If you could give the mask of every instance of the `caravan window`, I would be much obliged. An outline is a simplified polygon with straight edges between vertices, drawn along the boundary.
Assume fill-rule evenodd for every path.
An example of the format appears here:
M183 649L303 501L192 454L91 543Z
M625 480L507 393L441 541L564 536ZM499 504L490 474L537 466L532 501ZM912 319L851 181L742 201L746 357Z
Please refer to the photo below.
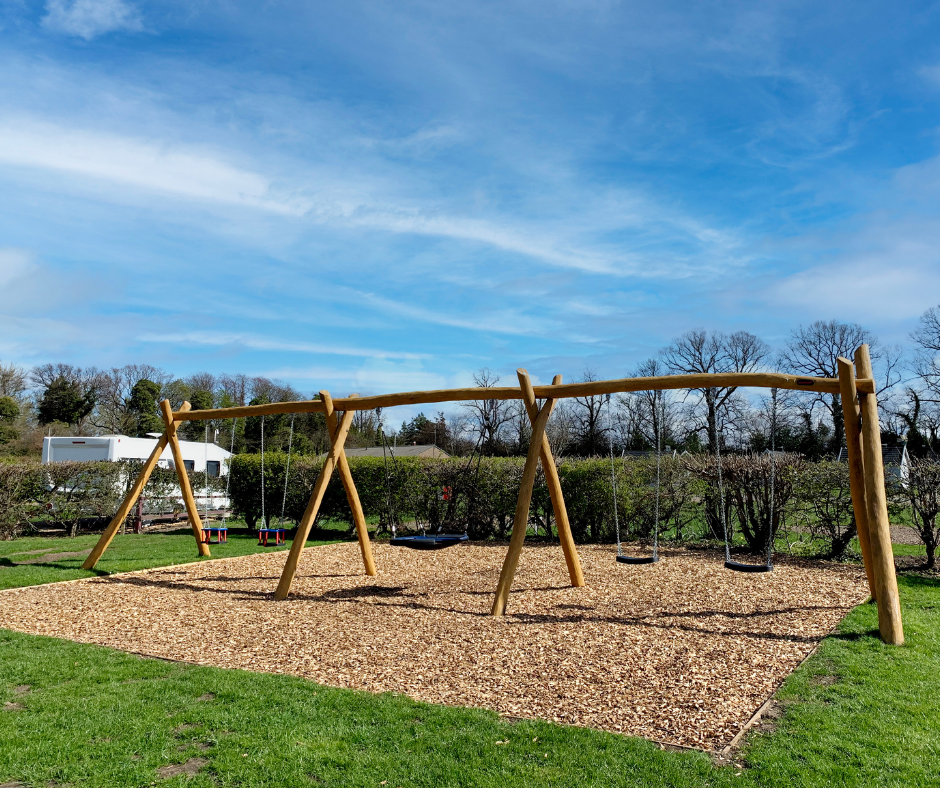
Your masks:
M190 471L194 471L195 467L194 460L184 460L183 462L185 470Z
M207 473L209 477L216 478L220 476L220 471L221 465L220 461L207 461Z

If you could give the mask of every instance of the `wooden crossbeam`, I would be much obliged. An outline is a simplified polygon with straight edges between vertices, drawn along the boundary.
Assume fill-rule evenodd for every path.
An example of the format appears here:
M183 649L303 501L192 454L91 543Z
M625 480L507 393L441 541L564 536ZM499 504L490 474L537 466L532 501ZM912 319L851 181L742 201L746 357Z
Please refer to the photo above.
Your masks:
M176 422L169 400L164 399L160 404L161 413L165 423L165 431L171 450L181 491L191 528L197 544L197 548L200 556L207 557L211 555L209 547L203 539L203 526L190 484L178 439ZM184 412L190 410L186 407ZM189 405L188 401L184 406Z
M534 390L537 398L569 398L651 390L674 390L716 387L752 387L812 391L816 393L840 393L839 379L795 375L784 373L698 373L685 375L642 377L573 383L556 386L535 386ZM405 405L482 400L522 400L521 390L514 387L486 387L405 392L334 400L334 408L339 411L368 410ZM175 414L177 421L206 420L306 412L325 412L323 400L308 400L181 412ZM874 393L874 379L860 378L855 382L860 393Z
M275 594L275 599L282 600L287 598L307 539L320 507L338 458L342 453L345 441L352 423L354 411L346 410L332 438L331 447L316 481L313 492L299 524ZM333 412L333 404L328 391L321 391L320 396L324 406L328 401L330 410L327 415Z
M522 477L509 547L502 568L491 612L495 617L504 615L509 595L526 533L533 489L547 423L555 404L555 399L546 399L533 424L531 439ZM527 386L531 389L527 371L520 368L517 372L521 388Z
M340 445L337 452L337 465L354 521L365 571L368 576L373 576L377 573L365 517L343 445ZM335 443L335 438L338 428L338 419L328 394L324 401L327 408L326 415L326 421L331 443Z
M559 537L572 586L584 587L584 579L580 560L571 530L558 472L547 435L543 433L540 452L540 460L545 474L558 530ZM527 375L524 379L520 379L523 399L530 421L534 425L539 413L535 393ZM562 377L559 373L553 380L552 387L562 384Z

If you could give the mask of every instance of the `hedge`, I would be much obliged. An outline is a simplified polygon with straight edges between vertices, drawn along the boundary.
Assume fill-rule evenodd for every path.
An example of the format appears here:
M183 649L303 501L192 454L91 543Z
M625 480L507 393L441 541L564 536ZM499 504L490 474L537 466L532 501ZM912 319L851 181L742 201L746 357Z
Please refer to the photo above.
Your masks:
M468 533L472 539L507 538L511 530L524 458L443 459L395 458L352 458L349 462L363 508L382 533L419 528ZM39 464L35 459L0 462L0 538L12 538L38 524L57 525L75 534L79 527L99 527L111 517L140 467L141 461ZM614 542L618 525L622 540L649 539L654 529L657 493L655 458L631 458L614 462L615 480L608 459L562 459L559 474L574 539L579 542ZM800 550L797 541L815 539L813 550L835 558L845 552L856 534L845 463L829 462L808 463L790 455L778 461L775 480L774 530L785 529L790 550ZM717 469L714 457L663 457L659 469L660 536L665 540L700 539L704 533L719 538ZM741 535L752 550L759 553L766 543L770 475L768 458L732 455L723 458L726 509L731 536ZM293 455L285 500L283 491L287 454L265 453L265 514L270 525L280 520L283 507L285 525L298 523L305 509L323 462L322 458ZM261 456L254 453L232 457L229 495L233 510L255 528L261 520ZM145 512L182 511L174 470L157 467L147 486ZM538 472L530 513L530 526L544 539L558 536L544 474ZM330 482L318 517L351 521L351 514L337 473ZM198 497L206 485L205 473L188 474ZM225 477L207 480L213 492L225 492ZM614 483L617 500L615 520Z

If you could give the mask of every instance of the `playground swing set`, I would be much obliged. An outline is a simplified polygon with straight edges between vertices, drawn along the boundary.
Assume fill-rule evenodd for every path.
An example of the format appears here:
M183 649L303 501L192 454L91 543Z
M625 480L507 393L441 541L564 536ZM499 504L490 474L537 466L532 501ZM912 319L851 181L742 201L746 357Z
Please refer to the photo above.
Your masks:
M199 513L181 456L176 429L181 422L307 412L324 413L331 445L297 529L274 596L278 600L287 599L306 542L335 469L339 473L353 517L365 573L374 577L376 568L363 511L343 447L356 411L407 405L479 400L522 400L533 428L523 471L511 535L491 609L492 616L504 615L527 530L531 500L539 462L543 467L571 585L578 588L585 585L580 561L572 535L558 474L545 429L557 399L606 395L610 419L610 394L653 390L655 406L662 401L659 391L716 387L754 387L771 389L773 403L771 436L775 430L777 389L802 390L841 395L853 507L871 598L877 604L880 636L888 644L899 645L905 642L890 535L874 377L868 347L864 344L856 351L854 362L839 357L837 378L806 377L780 373L707 373L608 380L563 384L559 374L550 385L533 387L525 369L518 370L519 387L490 387L408 392L333 400L328 391L321 391L317 400L275 403L193 411L188 401L175 413L167 400L159 403L166 428L118 510L82 567L90 570L97 564L142 492L163 451L169 444L200 557L210 555ZM717 458L721 518L725 537L725 568L738 572L759 573L772 571L773 510L770 515L766 562L753 564L731 561L720 454ZM661 441L657 436L656 512L651 555L626 556L622 548L615 490L614 511L618 564L652 564L660 560L658 551ZM415 537L393 535L392 545L418 549L441 549L466 541L466 534L422 534ZM773 441L771 445L771 502L776 468ZM282 521L286 504L287 474L282 505ZM616 485L613 458L611 453L612 482Z

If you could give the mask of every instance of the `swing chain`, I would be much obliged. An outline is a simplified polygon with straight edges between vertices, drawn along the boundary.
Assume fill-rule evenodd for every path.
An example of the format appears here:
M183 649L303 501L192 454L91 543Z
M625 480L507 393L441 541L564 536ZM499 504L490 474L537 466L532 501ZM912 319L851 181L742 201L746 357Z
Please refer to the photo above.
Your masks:
M264 451L264 424L265 416L262 414L260 425L260 443L261 461L260 465L261 469L261 527L266 530L268 526L266 519L265 504L265 474Z
M665 405L662 399L662 392L658 391L654 391L654 409L658 398L660 401L660 416L657 426L656 444L657 456L656 487L655 519L654 530L653 553L654 559L658 559L658 537L660 525L661 472L661 454L663 423L665 416Z
M724 538L725 556L726 563L731 560L727 523L723 482L721 452L720 446L721 442L721 434L718 430L716 437L716 453L718 476L720 504L720 514L722 525Z
M283 525L286 508L286 501L288 490L288 483L290 466L292 449L292 441L294 429L294 420L296 414L292 414L291 417L289 438L288 447L288 454L286 463L285 474L284 487L282 499L282 505L279 523L279 527Z
M612 438L609 438L609 449L611 465L611 479L613 496L615 529L617 548L617 555L622 557L623 553L619 523L619 519L617 495L617 490ZM608 421L608 432L612 435L612 427L613 423L611 409L611 394L607 393L606 398Z
M774 520L775 492L776 459L775 446L776 418L777 418L777 399L778 389L771 389L772 401L771 426L771 467L770 490L769 519L768 526L767 555L766 566L773 567Z

